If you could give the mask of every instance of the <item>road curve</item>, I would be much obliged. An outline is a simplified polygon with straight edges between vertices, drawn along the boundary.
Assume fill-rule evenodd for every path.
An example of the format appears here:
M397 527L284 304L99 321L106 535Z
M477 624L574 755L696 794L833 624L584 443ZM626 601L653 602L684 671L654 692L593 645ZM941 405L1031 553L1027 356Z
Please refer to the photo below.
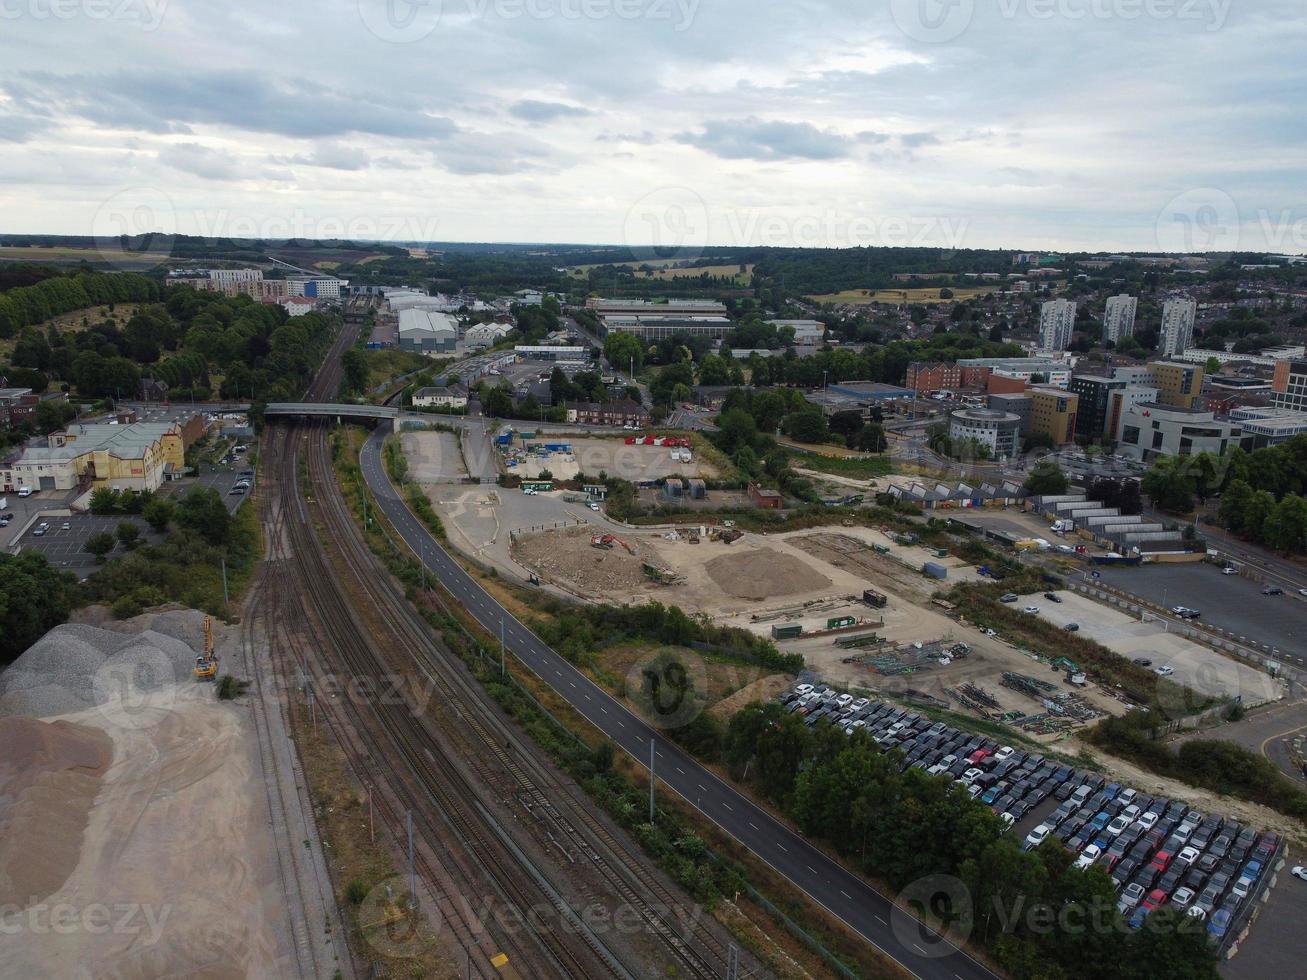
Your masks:
M652 740L656 754L655 768L658 778L808 896L913 975L928 980L996 980L995 974L952 944L909 921L879 893L704 767L598 686L513 617L462 568L411 512L391 484L384 468L381 449L387 430L379 428L367 440L360 455L361 470L382 511L411 550L490 634L503 634L507 649L618 746L647 768Z

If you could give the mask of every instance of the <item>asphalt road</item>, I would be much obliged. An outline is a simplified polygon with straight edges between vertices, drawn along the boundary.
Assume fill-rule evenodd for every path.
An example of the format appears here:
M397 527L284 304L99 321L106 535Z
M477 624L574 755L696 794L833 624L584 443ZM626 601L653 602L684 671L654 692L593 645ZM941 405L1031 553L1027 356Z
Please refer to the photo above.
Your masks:
M1275 647L1296 666L1305 666L1302 657L1307 639L1307 600L1288 588L1279 596L1262 596L1262 586L1241 576L1224 576L1215 564L1205 562L1189 564L1155 564L1138 567L1097 567L1102 582L1169 608L1182 604L1200 610L1203 622Z
M786 878L810 898L916 976L930 980L992 980L994 974L960 950L912 922L864 880L844 868L702 766L604 691L527 629L479 586L427 531L396 494L384 470L380 451L386 430L378 429L367 441L361 455L362 472L385 514L409 547L488 631L502 634L509 650L604 734L643 765L649 764L651 741L656 754L654 767L658 778Z

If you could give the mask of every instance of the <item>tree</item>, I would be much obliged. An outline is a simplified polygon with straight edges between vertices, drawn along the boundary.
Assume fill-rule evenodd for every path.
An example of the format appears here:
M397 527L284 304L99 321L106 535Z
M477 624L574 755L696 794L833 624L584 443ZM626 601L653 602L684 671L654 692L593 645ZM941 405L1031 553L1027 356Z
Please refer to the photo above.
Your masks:
M1221 361L1217 358L1213 356L1208 358L1205 363L1205 375L1212 376L1219 374L1221 367Z
M162 532L166 530L174 514L174 506L172 502L163 498L156 497L143 507L142 515L155 531Z
M357 348L350 348L344 352L341 358L341 364L343 375L342 386L348 392L359 394L364 392L367 387L369 373L367 359L365 353Z
M223 545L228 541L231 527L231 516L218 492L210 487L196 487L188 492L177 505L176 518L180 525L195 532L212 545Z
M855 447L858 451L881 454L887 449L887 441L883 427L875 423L866 423L855 437Z
M1263 530L1263 541L1270 546L1284 552L1301 552L1307 549L1307 499L1291 494L1285 496L1265 520Z
M1253 494L1252 488L1244 480L1235 480L1230 483L1222 494L1218 511L1220 519L1226 528L1236 533L1244 531Z
M733 456L742 448L754 449L758 434L758 427L751 415L742 408L732 408L723 412L718 420L719 431L716 438L719 448L728 455Z
M73 603L77 588L76 577L51 566L43 554L33 551L25 551L17 555L0 554L0 663L10 662L50 629L66 620Z
M782 429L786 435L799 442L810 443L820 443L826 441L829 436L826 420L819 409L790 413L782 421Z
M832 434L847 437L855 436L863 426L862 413L857 410L835 412L828 421L829 429Z
M633 359L636 372L642 368L644 360L644 351L640 340L634 334L617 332L610 334L605 338L603 348L604 357L618 371L630 371Z
M102 486L93 491L89 505L91 513L98 516L108 515L114 513L118 505L118 493L108 486Z
M1151 498L1154 506L1173 513L1189 513L1194 507L1195 480L1184 461L1177 457L1160 457L1142 480L1142 491Z
M115 534L118 541L126 550L130 551L135 549L139 543L141 532L138 525L130 521L122 521L117 526Z
M1038 462L1032 469L1024 485L1026 490L1031 494L1037 496L1054 496L1066 493L1069 483L1066 475L1056 463L1051 460L1046 459Z
M105 557L117 546L113 534L106 532L99 532L89 537L84 544L84 550L95 556L97 563L103 563Z

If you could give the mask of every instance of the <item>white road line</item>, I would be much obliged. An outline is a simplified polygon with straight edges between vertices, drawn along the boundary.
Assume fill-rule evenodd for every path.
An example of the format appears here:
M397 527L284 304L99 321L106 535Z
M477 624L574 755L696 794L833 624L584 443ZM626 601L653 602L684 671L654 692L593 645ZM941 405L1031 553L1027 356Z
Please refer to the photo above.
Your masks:
M749 825L752 829L756 830L760 829L757 826L750 821Z
M788 853L788 849L782 844L777 843L779 844L776 845L783 851L787 853Z
M887 920L882 917L878 915L874 917L883 924L888 924Z
M840 894L846 898L852 900L852 896L842 890L840 890Z

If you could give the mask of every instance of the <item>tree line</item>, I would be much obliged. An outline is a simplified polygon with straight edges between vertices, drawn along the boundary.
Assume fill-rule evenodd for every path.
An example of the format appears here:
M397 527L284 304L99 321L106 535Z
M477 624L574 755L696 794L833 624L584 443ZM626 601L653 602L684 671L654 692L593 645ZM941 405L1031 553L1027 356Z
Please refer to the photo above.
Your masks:
M80 270L68 274L47 278L33 284L9 289L0 294L0 339L10 338L22 329L79 309L122 302L150 302L160 297L161 288L155 280L143 275L132 273L100 273Z

